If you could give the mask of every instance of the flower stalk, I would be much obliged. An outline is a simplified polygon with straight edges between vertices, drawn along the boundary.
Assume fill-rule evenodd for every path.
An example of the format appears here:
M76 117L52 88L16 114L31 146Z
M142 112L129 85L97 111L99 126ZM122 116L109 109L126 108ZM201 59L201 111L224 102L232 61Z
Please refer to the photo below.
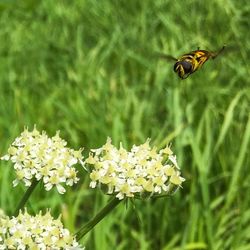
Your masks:
M99 211L98 214L94 217L88 222L75 234L76 238L77 242L78 241L84 236L91 230L104 218L122 201L120 200L115 197L113 197L106 206Z
M38 180L34 179L33 180L31 184L31 186L29 186L19 203L14 213L14 216L16 216L20 213L18 212L23 209L27 201L32 193L39 182Z

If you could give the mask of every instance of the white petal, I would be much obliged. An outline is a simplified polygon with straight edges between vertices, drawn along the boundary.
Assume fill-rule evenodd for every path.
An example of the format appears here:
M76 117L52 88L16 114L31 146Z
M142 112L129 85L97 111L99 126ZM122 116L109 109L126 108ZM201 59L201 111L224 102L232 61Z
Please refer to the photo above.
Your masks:
M12 183L14 187L18 185L19 184L19 180L17 179L15 179Z
M97 183L96 181L91 181L90 183L90 187L93 188L95 188Z
M6 160L6 161L10 159L10 156L9 155L5 155L0 158L2 160Z
M60 194L64 194L66 191L66 190L62 185L58 184L56 186L57 189Z

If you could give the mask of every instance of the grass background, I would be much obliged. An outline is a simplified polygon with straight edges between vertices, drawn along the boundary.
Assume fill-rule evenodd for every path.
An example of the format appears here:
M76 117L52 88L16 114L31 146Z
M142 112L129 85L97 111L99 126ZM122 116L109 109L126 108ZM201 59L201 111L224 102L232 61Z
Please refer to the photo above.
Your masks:
M58 129L71 147L78 148L84 146L86 155L89 149L101 146L109 135L117 146L121 140L128 149L134 143L141 144L150 136L152 143L160 147L171 142L186 181L183 186L174 196L165 199L135 202L134 206L121 204L90 233L81 241L89 249L102 250L119 249L166 250L189 249L223 249L245 250L250 249L250 153L250 97L249 66L250 44L249 28L250 5L247 0L174 1L166 0L136 0L34 1L13 1L0 1L0 155L4 154L12 140L28 125L31 129L35 123L39 130L46 130L51 137ZM74 188L68 189L66 195L59 195L56 191L46 192L39 185L28 204L29 212L36 212L40 209L51 208L54 216L62 213L65 226L74 232L106 204L107 198L99 191L88 189L89 179L80 168L81 182ZM212 61L207 62L201 70L182 81L172 70L173 65L153 56L156 51L178 56L197 48L217 50L224 44L228 45L224 54ZM10 214L25 189L22 185L12 188L14 174L10 163L0 162L0 207Z

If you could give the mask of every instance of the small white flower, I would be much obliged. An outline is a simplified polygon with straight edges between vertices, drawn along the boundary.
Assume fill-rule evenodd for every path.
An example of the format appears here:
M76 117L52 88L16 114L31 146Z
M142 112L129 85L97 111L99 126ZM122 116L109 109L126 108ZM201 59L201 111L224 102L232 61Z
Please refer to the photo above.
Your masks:
M19 137L17 137L8 149L8 154L4 155L0 160L9 160L13 162L17 177L13 182L14 186L18 185L21 181L24 182L25 186L30 186L33 179L39 180L43 180L45 188L47 191L56 186L58 192L62 194L66 191L62 184L71 186L79 180L76 175L78 171L72 166L78 163L83 164L82 149L76 151L67 147L66 148L67 142L60 138L58 131L54 137L49 138L45 132L40 133L35 127L32 131L24 130Z
M169 158L169 160L173 163L175 167L179 169L179 167L177 163L177 160L175 155L170 155Z
M149 144L150 140L147 140L144 144L137 146L134 144L130 151L126 151L121 144L119 149L112 145L111 139L108 137L106 144L100 148L92 150L85 162L85 165L89 165L91 170L90 177L91 181L89 187L94 188L100 185L106 185L108 188L107 194L115 194L118 199L123 199L126 197L133 197L137 194L148 193L152 195L155 193L161 194L162 192L167 193L171 190L171 186L180 186L184 180L180 175L180 173L176 158L169 146L158 151L156 147L151 148Z

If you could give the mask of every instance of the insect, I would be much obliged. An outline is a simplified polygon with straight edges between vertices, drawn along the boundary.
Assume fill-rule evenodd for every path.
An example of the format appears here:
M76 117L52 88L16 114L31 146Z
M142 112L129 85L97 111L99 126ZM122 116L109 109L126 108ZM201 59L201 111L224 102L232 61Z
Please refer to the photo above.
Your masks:
M160 57L164 59L177 61L174 65L174 70L178 75L181 79L186 79L188 76L196 71L201 68L204 63L209 59L214 59L224 50L225 46L224 45L221 49L216 52L212 52L205 50L200 50L199 48L196 50L192 51L189 53L183 55L178 59L170 55L162 54L160 54Z

